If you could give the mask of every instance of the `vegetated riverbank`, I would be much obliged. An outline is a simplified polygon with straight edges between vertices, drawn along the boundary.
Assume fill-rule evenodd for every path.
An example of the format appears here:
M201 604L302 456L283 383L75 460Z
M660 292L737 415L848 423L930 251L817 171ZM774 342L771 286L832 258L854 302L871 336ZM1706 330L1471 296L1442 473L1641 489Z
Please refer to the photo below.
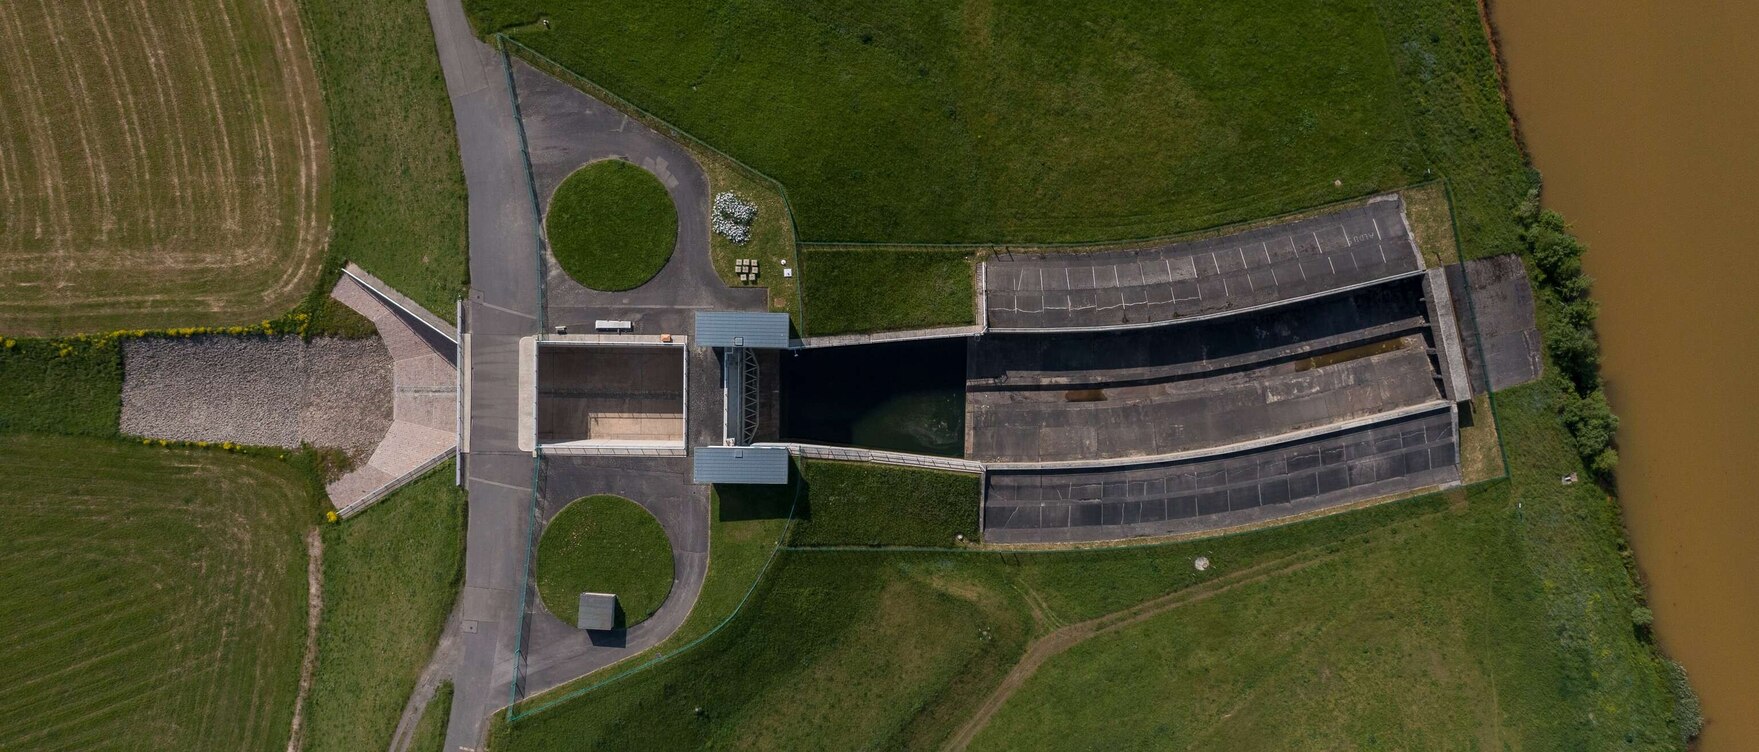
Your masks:
M1589 6L1561 0L1495 4L1494 9L1512 96L1531 157L1545 173L1544 205L1562 212L1593 250L1584 266L1594 276L1607 399L1620 415L1618 496L1656 618L1657 642L1692 671L1692 682L1703 694L1706 727L1698 746L1707 752L1751 749L1759 740L1759 673L1759 592L1750 585L1759 557L1751 532L1759 527L1759 507L1751 504L1759 470L1750 457L1759 445L1759 402L1753 401L1754 374L1759 372L1759 341L1743 334L1759 326L1759 262L1750 250L1759 240L1759 216L1751 211L1752 186L1759 178L1759 55L1744 32L1759 25L1759 6L1726 0L1694 0L1662 6L1627 0Z

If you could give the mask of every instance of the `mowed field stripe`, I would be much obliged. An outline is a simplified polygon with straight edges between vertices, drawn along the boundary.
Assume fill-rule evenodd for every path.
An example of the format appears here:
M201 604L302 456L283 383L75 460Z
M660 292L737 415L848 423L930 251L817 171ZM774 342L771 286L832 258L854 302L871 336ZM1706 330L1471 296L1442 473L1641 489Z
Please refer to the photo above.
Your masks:
M316 510L301 477L277 462L220 453L150 448L112 441L45 438L0 438L0 462L16 471L0 494L0 524L17 534L15 544L0 552L0 590L8 594L10 608L0 624L24 636L0 647L0 747L70 749L105 747L124 737L140 748L266 749L281 745L287 736L303 639L305 582L302 537Z
M328 234L327 154L321 97L296 6L289 0L81 1L65 7L29 2L0 4L0 58L14 74L0 83L0 187L5 187L7 218L0 226L0 333L34 335L135 328L248 323L281 315L302 298L317 275Z

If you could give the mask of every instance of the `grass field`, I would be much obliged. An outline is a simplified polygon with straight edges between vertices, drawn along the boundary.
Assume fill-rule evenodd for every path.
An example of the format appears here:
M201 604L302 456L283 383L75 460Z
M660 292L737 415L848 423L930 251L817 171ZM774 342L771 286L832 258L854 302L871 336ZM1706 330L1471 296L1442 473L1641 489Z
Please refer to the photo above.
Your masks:
M285 463L210 450L162 449L103 439L55 437L0 437L0 466L7 469L0 491L0 524L8 541L0 550L0 626L9 636L0 646L0 748L23 750L152 749L281 749L287 743L306 632L306 551L302 536L318 519L309 479Z
M551 24L511 29L514 38L779 180L787 187L803 239L817 241L968 242L1091 240L1150 236L1261 216L1404 183L1417 174L1388 44L1366 2L1318 4L1273 0L1218 5L1134 0L1083 10L1054 5L904 1L881 4L752 2L733 10L702 1L587 8L537 0L472 0L467 5L483 31L547 17Z
M632 626L646 619L663 604L672 587L674 570L671 548L663 528L650 512L628 499L610 495L595 495L573 501L546 524L537 548L535 583L547 610L570 625L577 625L580 592L612 593L617 596L619 626Z
M711 257L718 274L728 286L754 285L768 288L770 310L790 313L796 331L803 331L798 287L801 277L784 277L784 270L796 264L794 233L786 204L773 185L752 176L718 156L703 154L699 148L696 155L709 179L711 195L731 191L757 208L757 214L751 225L751 237L746 244L738 244L711 230ZM742 258L755 259L759 264L759 279L754 283L739 281L735 268L735 261Z
M453 119L425 6L394 0L299 0L304 21L316 51L317 67L327 108L334 165L334 228L330 256L353 261L448 321L454 317L454 302L467 287L466 195Z
M974 475L860 463L814 460L805 463L806 492L796 514L798 521L790 538L790 544L800 546L848 545L863 546L912 546L953 547L958 534L969 540L977 539L981 480Z
M663 184L648 171L623 160L609 159L586 165L568 176L556 189L544 217L545 236L551 252L565 272L588 288L609 291L629 290L644 284L666 265L677 242L677 210Z
M305 749L315 752L382 749L389 744L401 712L430 657L457 593L463 562L464 493L452 484L452 466L448 462L353 519L324 527L324 613L319 629L319 658L306 714Z
M811 247L801 250L802 279L809 303L808 334L822 335L974 324L975 320L973 254L962 250L933 250L863 249Z
M0 341L0 435L15 433L55 433L91 436L114 436L119 430L122 377L120 351L114 341L87 340L11 340L11 347Z
M133 2L62 4L11 2L0 5L0 68L8 72L0 86L0 332L15 335L63 334L127 328L242 324L277 317L302 300L318 277L330 223L328 159L319 89L293 0L230 0L214 3L174 0L162 3Z
M426 708L409 748L413 752L444 752L444 739L454 692L454 686L449 681L440 686Z

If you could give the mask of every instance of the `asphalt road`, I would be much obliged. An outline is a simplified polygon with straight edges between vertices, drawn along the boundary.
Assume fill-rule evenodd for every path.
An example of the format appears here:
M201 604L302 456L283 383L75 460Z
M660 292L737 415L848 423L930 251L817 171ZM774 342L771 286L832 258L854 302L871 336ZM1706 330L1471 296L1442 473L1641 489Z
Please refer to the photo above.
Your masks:
M506 67L500 54L473 37L459 0L429 0L428 8L455 118L469 197L471 293L468 319L471 401L466 469L470 502L464 585L448 643L458 646L446 749L481 748L489 715L517 697L550 688L658 643L682 625L700 591L708 560L708 489L688 483L688 461L680 458L550 458L540 464L517 448L517 340L554 324L588 325L596 318L631 319L640 333L687 332L691 312L710 308L764 310L766 299L762 290L729 290L715 274L708 253L708 182L699 165L678 145L588 96L519 62ZM545 612L533 593L523 598L533 524L576 497L601 490L626 495L648 507L660 519L673 546L678 578L669 599L651 619L624 633L592 635L569 628ZM645 286L625 293L602 293L584 289L558 270L541 248L538 200L544 204L556 184L580 164L609 157L624 158L657 174L680 209L680 242L665 270ZM693 446L713 439L720 425L719 361L711 351L691 349L688 419ZM539 508L532 508L534 480L541 483Z
M452 672L455 692L446 738L447 750L481 747L488 714L506 703L519 620L518 605L529 525L533 458L517 451L517 340L539 330L537 217L530 197L511 92L499 55L474 37L458 0L429 0L428 9L455 119L469 198L469 239L472 286L468 313L471 369L470 452L466 459L469 511L464 585L457 608L458 661Z

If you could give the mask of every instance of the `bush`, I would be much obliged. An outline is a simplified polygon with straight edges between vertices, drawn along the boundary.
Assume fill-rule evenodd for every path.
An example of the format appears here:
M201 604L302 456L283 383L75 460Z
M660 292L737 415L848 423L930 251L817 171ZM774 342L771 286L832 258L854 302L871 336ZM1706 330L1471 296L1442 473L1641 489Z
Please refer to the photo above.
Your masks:
M1651 609L1643 606L1639 606L1632 609L1631 618L1634 626L1645 630L1651 627L1654 621L1654 615Z
M1597 388L1599 384L1600 352L1595 334L1591 328L1571 325L1559 320L1546 339L1546 346L1558 368L1578 392Z
M1602 456L1611 451L1619 421L1612 412L1602 391L1596 390L1585 397L1571 401L1564 406L1562 419L1580 456L1594 466L1605 465L1605 470L1610 471L1612 465L1616 465L1616 453L1607 458ZM1601 467L1591 467L1597 474L1601 473Z
M1603 480L1610 480L1619 459L1614 445L1618 422L1599 387L1601 355L1594 327L1599 305L1587 296L1592 286L1592 278L1583 273L1581 259L1587 247L1571 234L1567 223L1559 212L1540 208L1538 190L1533 190L1513 214L1523 227L1522 237L1539 275L1540 291L1552 302L1554 314L1547 327L1546 348L1567 386L1563 391L1567 396L1560 413L1579 455L1591 473Z
M1676 661L1668 660L1668 664L1670 685L1675 702L1675 718L1682 742L1688 742L1699 735L1702 731L1704 722L1699 698L1691 685L1685 667Z

